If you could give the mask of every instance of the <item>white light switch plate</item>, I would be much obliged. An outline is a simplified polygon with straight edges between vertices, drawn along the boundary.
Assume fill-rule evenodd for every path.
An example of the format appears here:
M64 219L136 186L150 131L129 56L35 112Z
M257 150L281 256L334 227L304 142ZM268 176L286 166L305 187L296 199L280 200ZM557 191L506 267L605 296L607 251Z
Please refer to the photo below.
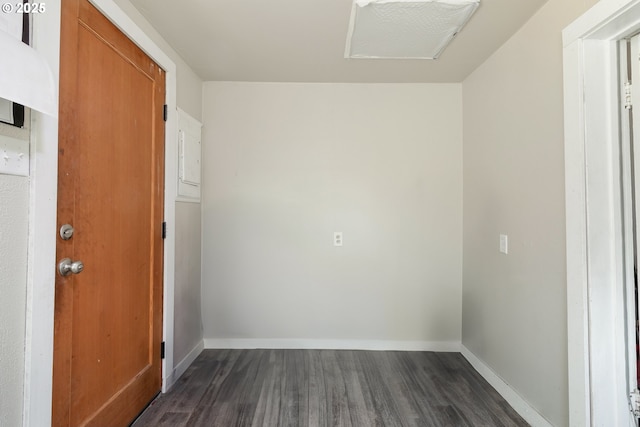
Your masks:
M334 232L334 246L342 246L343 244L343 239L342 232Z
M0 174L23 176L29 176L29 141L19 139L3 135L0 135Z
M503 234L501 234L500 237L500 252L504 254L508 254L508 236Z

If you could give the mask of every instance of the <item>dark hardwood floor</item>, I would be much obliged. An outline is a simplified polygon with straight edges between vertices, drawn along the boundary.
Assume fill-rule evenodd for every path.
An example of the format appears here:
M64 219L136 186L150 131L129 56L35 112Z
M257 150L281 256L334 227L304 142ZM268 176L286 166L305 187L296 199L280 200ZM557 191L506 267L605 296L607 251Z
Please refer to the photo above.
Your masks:
M371 426L524 426L528 425L487 382L483 379L459 353L346 351L322 350L205 350L189 368L169 393L159 396L132 426L163 426Z

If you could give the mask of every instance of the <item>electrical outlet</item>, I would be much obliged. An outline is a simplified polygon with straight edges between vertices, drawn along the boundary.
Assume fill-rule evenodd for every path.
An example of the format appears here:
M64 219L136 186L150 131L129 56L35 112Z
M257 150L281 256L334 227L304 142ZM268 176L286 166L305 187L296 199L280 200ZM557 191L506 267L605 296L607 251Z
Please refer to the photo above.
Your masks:
M343 244L343 236L342 232L334 232L334 239L333 237L334 246L342 246Z

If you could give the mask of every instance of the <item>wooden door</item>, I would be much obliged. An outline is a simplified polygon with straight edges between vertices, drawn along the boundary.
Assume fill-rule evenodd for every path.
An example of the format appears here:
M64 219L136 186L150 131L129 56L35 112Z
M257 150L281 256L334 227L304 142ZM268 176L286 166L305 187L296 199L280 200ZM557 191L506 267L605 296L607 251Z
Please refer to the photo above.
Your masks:
M161 389L162 290L163 252L162 232L164 179L164 130L165 72L85 0L62 0L59 139L58 228L68 223L75 229L68 241L58 236L57 261L67 258L84 263L82 272L65 276L56 271L53 395L53 426L124 426L129 424Z

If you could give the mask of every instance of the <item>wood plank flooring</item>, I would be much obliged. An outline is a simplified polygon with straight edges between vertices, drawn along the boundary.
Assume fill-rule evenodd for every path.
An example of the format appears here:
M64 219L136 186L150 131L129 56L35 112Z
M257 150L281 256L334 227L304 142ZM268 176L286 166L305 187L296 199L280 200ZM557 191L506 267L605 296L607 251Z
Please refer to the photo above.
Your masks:
M340 426L350 427L388 426L452 426L524 426L528 425L487 382L483 379L459 353L346 351L322 350L204 350L169 393L159 396L132 426L136 427L233 426Z

